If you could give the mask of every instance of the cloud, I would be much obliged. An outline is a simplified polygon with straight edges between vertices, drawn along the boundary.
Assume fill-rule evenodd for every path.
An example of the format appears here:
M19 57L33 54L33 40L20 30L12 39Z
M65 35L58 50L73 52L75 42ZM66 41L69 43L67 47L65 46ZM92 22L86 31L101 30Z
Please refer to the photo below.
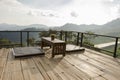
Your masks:
M105 0L102 2L106 5L113 6L120 5L120 0Z
M38 8L44 8L49 9L54 8L65 5L71 2L73 0L18 0L19 2L25 5L27 5L31 7Z
M49 17L55 17L57 16L53 13L48 11L39 11L31 10L27 12L27 15L32 16L36 16Z
M75 12L73 11L69 14L73 17L78 17L78 14Z
M118 14L120 13L120 0L0 0L0 23L4 22L24 24L41 23L42 25L42 23L46 25L61 25L67 23L83 24L89 24L93 23L98 24L103 24L113 19L118 18Z
M40 14L42 16L46 16L46 13L45 15L42 11Z
M32 11L30 11L26 14L30 16L35 16L35 13Z
M116 4L120 4L120 0L109 0L112 2L110 3Z
M39 16L48 17L58 17L57 14L51 11L42 11L38 13Z
M54 17L55 15L51 13L49 15L50 17Z
M0 3L8 6L16 7L21 5L21 3L20 3L16 0L0 0Z
M109 10L110 8L110 10L112 14L112 15L116 15L118 17L120 13L120 0L107 0L103 1L103 3Z

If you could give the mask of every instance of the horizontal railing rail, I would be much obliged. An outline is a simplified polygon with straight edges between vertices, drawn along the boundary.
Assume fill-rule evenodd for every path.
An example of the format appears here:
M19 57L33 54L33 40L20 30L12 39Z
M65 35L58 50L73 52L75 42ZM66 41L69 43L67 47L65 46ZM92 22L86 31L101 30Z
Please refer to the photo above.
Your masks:
M120 37L116 37L116 36L100 35L100 34L90 34L90 33L85 33L85 32L77 32L77 31L56 31L56 32L59 32L59 37L62 40L64 36L64 39L67 42L67 36L69 35L67 34L68 32L76 33L76 45L80 45L82 47L84 46L83 39L84 39L84 35L94 35L94 36L100 36L100 37L108 37L108 38L112 38L116 40L114 42L116 43L114 45L113 57L117 57L118 39L120 39ZM24 42L22 40L23 40L23 34L25 32L27 37L27 40L30 38L30 34L31 32L48 32L48 31L0 31L0 32L18 32L20 37L19 38L20 38L20 45L22 47L23 45L22 43ZM27 46L29 46L30 43L29 43L29 41L27 41ZM98 48L99 50L103 50L103 49ZM106 50L107 52L111 52ZM13 35L12 37L14 37ZM95 47L93 47L94 49ZM3 45L3 44L2 44ZM104 50L105 51L105 50Z

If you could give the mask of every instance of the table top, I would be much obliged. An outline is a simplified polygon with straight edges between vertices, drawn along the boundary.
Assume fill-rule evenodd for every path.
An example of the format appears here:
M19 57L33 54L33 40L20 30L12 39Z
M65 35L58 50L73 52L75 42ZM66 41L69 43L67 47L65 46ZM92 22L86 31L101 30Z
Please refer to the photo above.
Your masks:
M51 40L51 37L42 37L42 39L49 41L53 43L64 43L66 42L55 38L54 40Z

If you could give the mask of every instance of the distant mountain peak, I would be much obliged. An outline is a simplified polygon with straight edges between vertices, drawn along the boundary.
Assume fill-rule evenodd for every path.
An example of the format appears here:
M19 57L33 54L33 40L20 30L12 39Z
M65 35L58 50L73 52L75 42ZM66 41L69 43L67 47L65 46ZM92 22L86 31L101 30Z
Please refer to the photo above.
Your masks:
M39 24L31 24L29 25L27 26L45 26L47 25Z
M116 18L118 19L115 19L103 25L113 26L114 25L120 24L120 18Z
M45 25L39 24L34 24L23 26L21 26L14 24L1 23L0 26L0 31L7 30L12 30L10 31L17 30L23 30L27 28L40 28L48 29L49 27ZM31 29L31 30L32 30L33 29Z
M62 26L74 25L78 25L76 24L71 23L67 23Z

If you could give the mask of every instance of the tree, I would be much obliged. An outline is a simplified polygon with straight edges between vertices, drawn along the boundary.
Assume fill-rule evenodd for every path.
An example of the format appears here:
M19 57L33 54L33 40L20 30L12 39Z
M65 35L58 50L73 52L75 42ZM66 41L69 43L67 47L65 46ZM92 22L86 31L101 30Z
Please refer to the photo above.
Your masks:
M72 32L67 32L67 42L69 43L76 44L77 38L76 37L76 33Z
M97 37L96 35L93 35L94 33L90 31L85 32L88 33L83 35L84 40L83 44L85 45L94 46L94 43L91 41Z
M31 46L34 46L35 39L34 38L30 38L27 40Z
M52 34L56 34L56 36L58 36L57 31L49 29L51 30L47 31L43 31L39 33L39 37L41 38L42 37L48 37Z

